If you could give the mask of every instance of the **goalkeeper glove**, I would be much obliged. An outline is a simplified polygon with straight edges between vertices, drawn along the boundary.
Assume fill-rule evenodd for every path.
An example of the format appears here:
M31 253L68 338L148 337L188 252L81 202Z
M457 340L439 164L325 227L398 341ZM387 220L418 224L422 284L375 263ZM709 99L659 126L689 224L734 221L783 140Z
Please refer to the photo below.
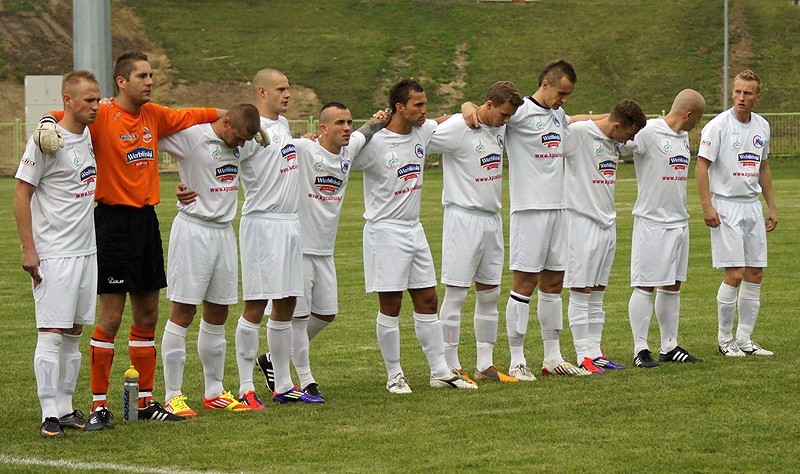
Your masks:
M33 134L33 140L42 153L50 155L55 155L59 148L64 148L64 141L56 125L55 118L49 115L45 115L40 121Z
M257 143L258 143L263 147L269 146L270 142L269 136L263 126L264 125L260 125L259 130L254 137Z

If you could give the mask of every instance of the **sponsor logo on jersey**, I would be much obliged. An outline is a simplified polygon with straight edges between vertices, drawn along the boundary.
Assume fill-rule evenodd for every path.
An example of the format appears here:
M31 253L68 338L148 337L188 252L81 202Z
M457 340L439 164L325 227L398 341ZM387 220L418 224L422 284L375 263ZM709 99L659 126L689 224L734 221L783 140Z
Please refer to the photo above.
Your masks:
M421 165L417 163L411 163L398 168L397 173L398 179L410 180L419 177L421 170Z
M493 153L481 158L480 161L482 167L487 170L498 169L502 161L501 155Z
M219 181L224 182L231 181L235 179L238 174L238 167L232 164L228 164L219 167L215 169L215 176Z
M119 139L124 142L127 141L136 141L138 137L136 134L120 134Z
M350 164L351 164L350 160L346 160L342 159L340 163L340 166L342 173L346 174L349 172Z
M763 148L763 147L765 143L763 138L759 135L755 135L753 138L753 145L757 148Z
M82 183L87 184L91 183L96 181L96 168L93 166L89 166L82 170L80 174L80 179Z
M550 148L558 147L561 143L561 137L559 133L551 132L546 134L542 135L541 140L542 144Z
M149 143L153 140L153 136L152 134L147 127L144 127L143 132L142 141L145 143Z
M710 146L712 145L711 141L707 140L702 140L701 142L701 146Z
M669 158L669 166L673 167L676 170L686 170L689 164L690 158L682 155L677 155L679 156L674 156Z
M560 122L557 117L553 117L553 122L556 127L560 127L561 126Z
M126 164L136 164L137 166L141 166L146 165L149 161L153 161L155 158L154 150L147 148L142 147L134 149L126 154Z
M334 176L317 176L315 178L314 185L319 191L329 193L335 193L339 189L340 189L344 181Z
M419 144L419 143L415 145L415 150L414 148L415 155L419 158L423 158L424 156L424 149L421 144Z
M605 160L598 163L598 170L605 176L613 176L616 172L617 167L617 163L613 160Z
M738 155L738 160L740 164L745 167L756 166L760 163L760 157L758 154L747 152L745 152Z
M27 158L23 158L21 162L22 162L23 165L28 166L33 168L36 164L34 161Z
M281 155L286 161L290 161L296 159L296 150L294 144L290 143L285 146L281 149Z
M497 143L500 148L503 149L504 145L504 141L502 135L497 135Z

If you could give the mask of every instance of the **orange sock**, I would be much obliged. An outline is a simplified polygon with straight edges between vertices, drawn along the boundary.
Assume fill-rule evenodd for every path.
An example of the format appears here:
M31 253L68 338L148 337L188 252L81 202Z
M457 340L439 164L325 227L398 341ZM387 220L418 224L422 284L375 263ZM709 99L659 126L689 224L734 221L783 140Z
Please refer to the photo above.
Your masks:
M101 406L107 406L106 396L109 385L110 374L114 356L114 341L115 335L108 334L96 326L93 332L90 344L90 362L91 384L93 395L92 411Z
M156 351L154 339L155 335L155 328L149 329L132 326L128 343L131 362L139 373L139 407L144 408L148 405L152 398L152 393L154 382L154 377L156 366Z

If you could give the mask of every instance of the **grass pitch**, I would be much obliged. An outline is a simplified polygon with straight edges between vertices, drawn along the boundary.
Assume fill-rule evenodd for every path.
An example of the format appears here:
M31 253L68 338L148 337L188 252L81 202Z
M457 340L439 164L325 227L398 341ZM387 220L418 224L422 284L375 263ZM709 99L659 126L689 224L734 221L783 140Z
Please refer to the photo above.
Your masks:
M634 369L584 379L544 377L531 384L500 385L484 384L476 392L435 391L427 388L427 365L414 333L408 297L401 317L402 363L415 393L402 397L385 392L385 370L375 338L376 296L364 294L361 260L362 199L360 174L354 173L340 224L336 256L340 282L340 314L335 323L313 341L311 357L315 376L328 397L324 406L273 405L267 413L223 413L202 411L202 374L196 351L197 321L189 330L184 390L199 417L181 423L128 425L121 421L122 372L128 367L126 328L120 331L109 399L117 421L115 430L92 433L70 432L65 440L41 440L38 435L40 413L32 365L36 337L29 281L19 264L20 254L11 205L14 179L0 178L0 191L7 205L1 209L0 286L0 393L4 402L0 418L0 471L39 472L46 467L22 462L53 462L48 471L58 472L123 470L135 472L216 471L220 472L311 471L385 472L438 471L504 472L513 471L795 471L800 437L800 417L797 413L798 374L797 273L800 166L796 161L772 161L780 224L769 236L770 264L764 275L761 314L754 338L777 354L771 358L726 359L716 353L716 291L723 274L711 268L709 236L701 218L694 180L690 178L691 245L689 277L683 288L680 344L706 361L697 365L665 364L654 370ZM618 252L606 298L605 352L615 360L631 364L632 344L627 315L631 213L636 191L632 165L622 165L617 186ZM441 171L426 171L422 218L438 266L441 253ZM471 372L475 355L471 294L465 306L462 328L461 362ZM173 193L178 175L163 175L162 202L158 207L165 243L175 211ZM84 359L74 405L87 412L90 406L88 347L90 329L86 329L82 343ZM234 349L235 322L243 305L233 306L228 326L226 389L238 388ZM542 349L534 311L525 345L529 364L535 368L541 363ZM494 361L507 366L508 351L502 316ZM162 298L157 348L168 312L168 302ZM505 273L500 304L502 314L510 285L510 272ZM160 356L154 397L164 398ZM564 355L574 354L568 329L561 338ZM652 319L650 348L658 349L658 328ZM131 324L127 312L122 327Z

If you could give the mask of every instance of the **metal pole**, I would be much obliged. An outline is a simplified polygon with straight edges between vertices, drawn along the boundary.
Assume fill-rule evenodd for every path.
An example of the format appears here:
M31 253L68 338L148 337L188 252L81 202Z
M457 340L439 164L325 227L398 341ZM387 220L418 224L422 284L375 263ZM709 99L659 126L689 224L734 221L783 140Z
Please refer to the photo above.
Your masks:
M111 66L111 54L110 0L73 0L73 60L75 69L90 70L97 78L101 87L101 96L110 97L114 94Z
M729 49L729 33L728 22L729 0L724 0L724 55L723 78L723 110L727 110L728 106L728 99L729 95L728 91Z

